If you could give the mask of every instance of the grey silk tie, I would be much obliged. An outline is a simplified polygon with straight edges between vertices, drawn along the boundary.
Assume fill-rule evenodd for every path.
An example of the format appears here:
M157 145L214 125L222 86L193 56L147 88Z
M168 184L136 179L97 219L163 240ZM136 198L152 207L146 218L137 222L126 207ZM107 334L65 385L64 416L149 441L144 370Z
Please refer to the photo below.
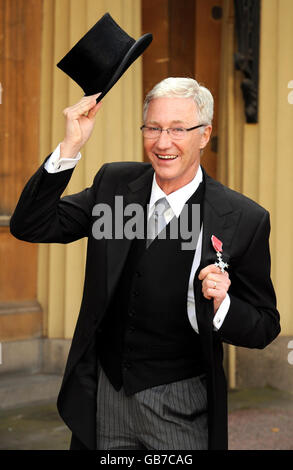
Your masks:
M166 198L160 198L155 204L155 208L153 213L148 222L147 227L147 237L146 248L148 248L152 242L165 227L166 223L164 215L167 210L170 206Z

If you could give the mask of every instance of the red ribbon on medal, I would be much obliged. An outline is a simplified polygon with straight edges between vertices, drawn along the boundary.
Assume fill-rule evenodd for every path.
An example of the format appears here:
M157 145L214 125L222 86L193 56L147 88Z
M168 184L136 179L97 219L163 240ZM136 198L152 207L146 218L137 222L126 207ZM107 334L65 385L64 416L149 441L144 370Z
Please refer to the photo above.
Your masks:
M213 247L214 248L216 252L222 252L222 248L223 244L218 238L213 235L212 235L211 239Z

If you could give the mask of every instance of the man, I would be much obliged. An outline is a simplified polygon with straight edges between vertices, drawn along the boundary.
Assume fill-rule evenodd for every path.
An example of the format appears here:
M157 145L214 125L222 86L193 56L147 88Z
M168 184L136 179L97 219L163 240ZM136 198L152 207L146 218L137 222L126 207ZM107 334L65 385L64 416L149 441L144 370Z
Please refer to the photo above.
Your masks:
M18 238L32 242L67 243L88 236L87 261L83 299L58 401L59 412L73 433L71 448L104 449L227 449L227 394L222 362L222 342L250 348L263 348L277 336L280 330L274 290L270 279L269 230L269 213L250 199L225 187L208 176L200 166L200 156L210 137L212 128L213 100L210 92L192 79L170 78L159 83L146 97L142 130L145 149L151 163L114 163L104 165L96 175L92 187L77 194L60 198L69 180L81 149L93 131L95 116L102 103L96 104L97 95L82 98L77 104L65 109L66 131L64 140L26 185L11 220L11 232ZM129 237L106 239L95 235L94 225L97 220L96 204L107 204L115 212L115 199L118 195L123 197L123 208L135 203L143 207L150 234L155 219L170 227L173 221L180 220L185 206L190 216L194 205L200 205L200 232L196 240L196 249L182 249L183 236L150 236L148 241ZM164 213L158 214L158 202L164 206Z

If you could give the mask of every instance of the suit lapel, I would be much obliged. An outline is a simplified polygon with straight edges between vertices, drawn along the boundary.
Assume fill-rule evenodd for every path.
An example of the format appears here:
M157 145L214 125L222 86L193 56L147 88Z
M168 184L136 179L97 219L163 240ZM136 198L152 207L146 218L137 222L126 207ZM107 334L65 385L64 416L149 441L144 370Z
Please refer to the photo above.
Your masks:
M124 233L121 239L113 237L111 240L107 240L107 286L108 300L111 298L118 281L126 260L131 244L131 240L125 237ZM126 206L130 204L138 204L143 207L148 203L152 186L153 174L153 170L151 166L143 175L129 183L125 189L124 189L122 184L117 190L117 196L118 194L123 196L123 214ZM115 207L113 213L113 224L115 220Z
M216 260L216 253L211 242L211 236L214 235L223 242L223 259L228 262L230 255L230 249L235 230L237 226L240 214L239 210L235 211L231 205L225 191L225 187L205 174L206 185L203 214L203 243L201 261L201 265L205 266L212 263Z

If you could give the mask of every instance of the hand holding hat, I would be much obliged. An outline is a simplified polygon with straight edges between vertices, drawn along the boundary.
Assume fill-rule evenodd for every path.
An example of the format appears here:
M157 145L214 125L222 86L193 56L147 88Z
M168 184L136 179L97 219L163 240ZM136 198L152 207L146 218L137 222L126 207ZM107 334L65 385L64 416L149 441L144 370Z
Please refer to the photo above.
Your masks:
M74 158L89 138L94 128L95 117L103 102L96 102L101 93L96 93L98 94L83 97L79 102L63 110L63 113L66 119L66 130L65 137L61 143L60 152L61 158Z
M72 48L57 65L63 71L75 81L83 90L86 96L74 105L65 109L64 114L66 118L66 134L61 146L61 156L67 158L73 158L89 138L93 129L95 116L100 106L97 105L134 61L139 57L152 41L152 35L148 33L144 35L136 41L125 32L113 19L107 12Z

